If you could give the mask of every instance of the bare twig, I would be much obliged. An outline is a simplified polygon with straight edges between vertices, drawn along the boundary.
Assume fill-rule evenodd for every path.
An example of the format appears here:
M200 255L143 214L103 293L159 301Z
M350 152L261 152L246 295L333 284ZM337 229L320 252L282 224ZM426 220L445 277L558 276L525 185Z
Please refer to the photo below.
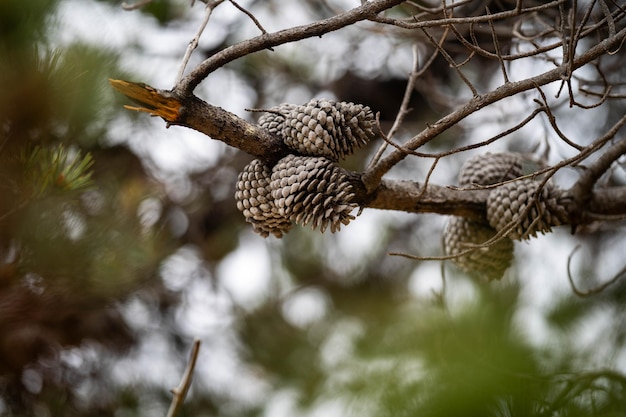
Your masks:
M446 60L455 71L459 77L468 87L471 91L474 97L478 96L478 92L471 82L463 73L460 68L462 64L457 64L454 60L445 49L441 46L439 42L436 42L432 35L428 32L426 28L421 28L422 31L433 45L439 50L439 52Z
M525 14L553 8L568 1L569 0L557 0L537 6L530 7L520 10L512 10L501 12L486 16L458 17L454 17L408 22L399 19L383 18L379 17L374 20L406 29L418 29L432 27L440 27L463 24L470 24L485 23L490 21L501 20L517 16L520 14Z
M419 198L426 193L430 180L431 177L437 165L441 158L435 158L433 162L430 167L425 179L424 182L420 196L417 198Z
M552 112L546 98L545 94L541 88L538 85L536 88L540 95L543 103L543 107L545 111L548 120L554 132L558 135L561 140L570 146L580 151L584 149L584 146L577 144L568 138L559 128L556 123L556 118Z
M574 255L580 248L580 245L577 245L568 257L567 266L567 273L569 282L573 292L577 295L581 297L586 297L597 294L603 291L611 285L618 281L626 272L626 266L619 271L611 278L602 284L596 287L586 290L582 290L578 289L574 281L571 270L571 262Z
M227 63L252 53L284 44L326 34L353 24L359 21L372 19L379 13L403 2L403 0L373 0L364 3L360 6L335 16L306 25L291 28L271 33L267 33L231 46L221 51L204 61L178 83L174 90L182 94L190 94L198 84L214 71Z
M413 260L420 261L443 261L456 259L470 254L474 252L480 248L472 247L456 254L435 256L421 256L407 253L403 252L391 252L387 255L393 256L397 256L402 257Z
M492 40L494 47L500 66L504 81L504 83L509 83L509 79L507 73L506 67L501 53L501 49L497 35L494 27L493 20L489 20L489 24L492 35ZM487 9L487 15L491 15L488 7Z
M505 84L487 93L476 96L471 99L462 107L450 113L415 136L403 145L403 149L415 150L467 117L485 107L506 97L550 83L560 79L566 67L562 65L536 76L519 81ZM363 178L366 188L374 190L384 174L408 155L404 150L396 150L380 160L378 164L364 173ZM606 50L621 43L626 36L626 28L622 28L614 37L606 39L586 51L574 59L573 68L576 69L605 54Z
M193 343L188 363L180 383L177 387L171 390L173 397L166 417L175 417L181 408L191 384L195 366L199 352L201 342L197 338Z
M152 2L154 0L142 0L135 3L131 4L124 2L120 5L124 10L129 11L135 10L143 7L148 4Z
M195 35L188 45L180 66L176 79L176 84L180 83L183 77L185 69L193 52L198 46L200 37L204 31L210 19L212 13L215 8L225 0L216 0L214 1L210 1L206 3L204 16L199 28Z
M455 26L450 26L457 39L461 42L461 44L469 50L482 56L493 59L499 59L507 61L511 61L539 55L557 48L561 45L561 42L555 42L539 46L535 44L535 49L531 51L521 52L514 54L497 54L480 47L474 35L474 24L470 23L470 36L474 43L468 41ZM517 21L512 33L511 35L531 43L532 39L515 31L515 26L520 23ZM538 38L543 38L548 36L555 29L552 28L535 35Z
M419 10L420 10L426 14L437 14L442 12L446 10L451 10L463 6L475 0L461 0L463 1L454 2L454 4L447 4L444 2L443 6L439 7L429 7L420 4L413 1L407 1L407 3Z
M418 70L419 62L417 44L414 44L412 49L413 55L413 68L409 76L401 104L393 124L386 136L387 138L391 138L394 136L401 125L406 115L410 110L408 106L415 87L415 83L417 79L422 72ZM387 147L387 141L381 145L374 156L367 167L373 167L382 156ZM436 50L423 68L426 69L433 62L434 58L437 54Z
M440 158L474 149L484 147L498 140L511 134L520 129L534 119L539 114L545 111L544 107L533 109L533 112L523 120L514 126L491 137L483 141L441 152L437 153L429 153L414 151L406 148L391 141L385 136L382 137L389 145L410 155L427 158Z
M241 6L234 0L229 0L233 6L248 16L263 34L267 34L268 33L263 27L255 16L250 12Z

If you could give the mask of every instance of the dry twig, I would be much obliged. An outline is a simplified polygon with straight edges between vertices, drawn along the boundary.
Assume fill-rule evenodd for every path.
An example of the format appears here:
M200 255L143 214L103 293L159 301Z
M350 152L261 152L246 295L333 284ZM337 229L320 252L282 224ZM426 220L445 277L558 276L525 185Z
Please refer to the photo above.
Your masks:
M600 293L610 286L618 281L626 272L626 266L619 271L611 278L602 284L596 287L585 290L581 290L576 286L571 270L571 264L574 254L580 249L580 245L577 245L568 257L567 266L567 272L568 278L572 291L577 295L581 297L586 297Z
M185 70L190 59L192 54L198 46L200 37L206 28L211 16L214 9L221 4L225 0L216 0L212 1L207 1L206 3L204 16L199 28L195 35L189 43L182 60L176 79L176 84L180 83L183 77Z
M180 383L177 387L171 390L173 397L166 417L175 417L178 413L183 404L188 391L191 385L193 374L201 343L197 338L193 343L188 363Z

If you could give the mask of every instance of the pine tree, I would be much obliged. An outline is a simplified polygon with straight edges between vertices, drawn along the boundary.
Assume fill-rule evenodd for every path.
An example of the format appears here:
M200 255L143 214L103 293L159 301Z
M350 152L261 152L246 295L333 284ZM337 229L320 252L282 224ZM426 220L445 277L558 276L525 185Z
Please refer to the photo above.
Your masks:
M48 32L53 30L50 20L57 1L7 1L0 3L0 178L0 394L4 415L34 415L37 409L47 409L50 415L78 415L75 393L81 382L76 370L64 366L59 357L62 350L82 346L89 341L109 352L121 352L133 345L134 338L116 304L151 281L163 251L164 237L141 224L136 211L142 200L157 192L147 181L140 162L123 147L105 149L107 126L113 116L113 97L104 87L107 77L116 72L116 57L112 53L77 43L55 49L47 43ZM55 397L65 400L50 402Z

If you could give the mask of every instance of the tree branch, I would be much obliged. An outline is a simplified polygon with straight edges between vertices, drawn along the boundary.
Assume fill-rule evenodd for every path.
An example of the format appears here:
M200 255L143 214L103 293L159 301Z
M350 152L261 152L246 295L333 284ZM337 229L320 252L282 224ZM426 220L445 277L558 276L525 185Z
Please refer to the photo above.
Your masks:
M394 210L415 213L435 213L447 215L453 215L470 218L476 220L485 220L486 202L489 190L484 189L460 190L429 183L425 190L423 183L405 180L383 180L373 194L368 194L363 185L360 175L353 172L353 185L356 191L354 199L363 207L387 210Z
M379 186L373 193L369 193L365 190L360 174L351 172L351 181L355 189L354 201L362 207L389 210L403 211L413 213L435 213L445 215L454 215L484 222L486 215L486 201L491 189L457 189L429 183L425 191L421 182L404 180L382 180ZM583 210L588 210L592 214L608 216L626 215L626 187L610 187L593 190L588 202ZM575 224L579 221L577 209L573 205L567 204L569 224ZM561 190L561 198L565 201L570 197L570 190Z
M175 92L155 89L146 85L117 80L109 80L112 86L138 103L141 107L126 106L132 110L145 112L161 117L170 125L180 125L194 129L263 160L269 165L273 165L281 158L294 151L288 148L278 136L274 136L266 130L250 123L225 110L207 103L192 95L182 96ZM415 213L435 213L460 216L477 220L484 219L488 190L459 190L431 184L425 190L422 183L411 181L379 180L376 187L371 188L367 171L363 173L350 172L349 176L355 192L354 201L362 207L403 211ZM571 224L582 224L580 213L586 209L595 214L607 215L626 214L626 187L616 187L607 189L593 190L588 200L577 200L581 204L567 204ZM445 126L449 128L452 124L440 121L436 126L428 128L425 132ZM397 149L394 154L407 155ZM572 195L564 191L563 199ZM478 102L496 100L491 97Z
M189 43L182 60L176 80L177 83L181 81L183 77L186 67L192 54L199 44L199 40L206 27L215 8L221 4L225 0L217 0L206 4L204 16L196 34Z
M581 201L590 193L595 184L600 178L618 158L625 154L626 154L626 138L621 138L611 146L596 160L593 163L586 167L577 182L573 188L573 193L574 197ZM620 121L619 127L626 123L626 115Z
M139 104L139 107L129 106L124 106L131 110L144 112L161 117L170 125L178 125L190 128L205 134L213 139L219 140L233 147L237 148L270 164L274 163L289 153L289 149L280 138L272 135L266 130L254 125L219 107L211 105L191 94L183 95L173 91L161 90L143 84L111 79L110 84L117 90Z
M310 24L291 28L272 33L265 33L256 37L228 47L207 59L200 64L174 87L174 91L178 92L182 96L191 94L197 85L212 72L230 62L247 55L287 43L321 35L346 27L363 20L372 19L379 13L403 2L405 0L371 0L364 3L360 6L330 18L314 22Z
M570 254L568 257L567 266L567 272L568 278L572 291L577 295L581 297L586 297L591 296L597 294L601 292L618 281L626 271L626 267L624 267L610 278L600 285L596 287L585 290L579 289L574 282L574 280L571 269L571 265L573 257L577 250L581 248L579 244Z
M542 86L561 79L570 67L577 69L605 54L609 50L621 44L626 36L626 27L613 36L599 43L582 54L570 65L566 63L554 69L520 81L507 83L487 93L473 97L463 106L454 112L450 113L409 140L403 147L410 150L414 150L420 147L462 120L479 110L507 97ZM364 177L365 186L369 189L375 189L383 176L394 166L405 158L408 154L400 150L396 150L384 158L371 169L365 172Z

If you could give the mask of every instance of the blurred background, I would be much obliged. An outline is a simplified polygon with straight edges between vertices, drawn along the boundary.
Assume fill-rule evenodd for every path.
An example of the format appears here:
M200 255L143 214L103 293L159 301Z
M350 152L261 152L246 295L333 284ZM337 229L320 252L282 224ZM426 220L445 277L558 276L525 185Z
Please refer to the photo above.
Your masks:
M282 239L258 237L235 207L234 192L238 172L253 158L193 131L178 127L165 128L164 121L124 110L125 99L109 87L108 78L127 79L166 89L172 87L184 53L205 15L203 2L156 0L137 10L125 12L118 1L74 0L3 0L0 4L0 416L165 416L171 399L170 389L179 383L194 338L202 341L193 384L180 416L456 416L461 415L534 416L623 415L626 405L626 317L623 306L626 289L623 279L593 297L576 297L568 282L568 257L580 243L581 248L571 260L572 277L582 289L595 287L623 268L623 222L572 237L567 227L516 246L516 261L501 280L485 286L463 275L453 265L389 256L389 251L429 256L441 255L441 233L446 217L367 210L336 235L296 227ZM380 113L383 127L389 129L399 109L416 50L418 63L426 63L433 48L416 34L364 22L343 30L247 56L211 74L195 91L199 97L253 122L259 116L245 108L267 108L285 102L301 104L316 96L363 103ZM408 116L395 140L406 140L472 96L470 91L440 56L417 81ZM484 140L519 123L530 111L536 91L496 103L430 143L422 150L436 152ZM358 5L359 1L240 1L269 32L310 22ZM570 108L556 83L545 88L563 132L583 144L591 142L625 112L623 99L590 109ZM215 9L188 68L225 47L260 33L253 21L228 1ZM478 152L508 150L541 154L553 163L573 154L540 118ZM503 83L498 63L477 57L462 68L482 92ZM474 153L464 152L441 160L430 181L443 185L455 184L460 164ZM388 177L423 181L433 161L407 157ZM548 59L509 63L509 76L516 81L551 67ZM380 143L375 143L344 163L350 169L362 171ZM509 6L508 2L479 2L466 12ZM625 185L623 165L618 165L606 182ZM577 172L564 169L556 178L562 186L570 186ZM456 60L466 59L468 51L449 49ZM624 59L622 51L614 56L616 69Z

